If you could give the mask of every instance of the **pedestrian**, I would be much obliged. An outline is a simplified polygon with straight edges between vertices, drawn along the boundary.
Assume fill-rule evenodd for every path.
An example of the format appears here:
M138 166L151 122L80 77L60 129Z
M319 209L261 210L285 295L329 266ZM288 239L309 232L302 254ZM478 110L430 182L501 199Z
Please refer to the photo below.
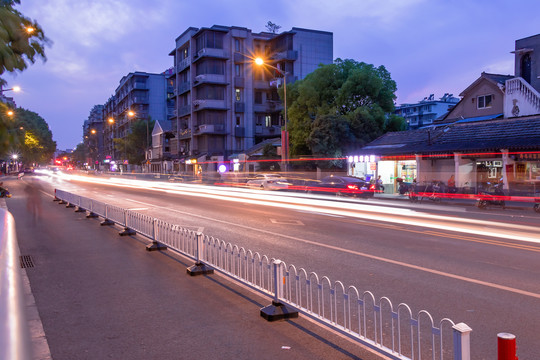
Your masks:
M376 184L379 189L382 189L382 192L386 191L385 190L385 186L384 188L383 182L381 178L381 175L379 175L376 181Z
M27 207L27 211L31 214L33 221L34 225L36 224L37 220L41 215L41 197L40 192L41 188L38 183L34 184L27 183L24 190L27 196L27 200L26 203Z

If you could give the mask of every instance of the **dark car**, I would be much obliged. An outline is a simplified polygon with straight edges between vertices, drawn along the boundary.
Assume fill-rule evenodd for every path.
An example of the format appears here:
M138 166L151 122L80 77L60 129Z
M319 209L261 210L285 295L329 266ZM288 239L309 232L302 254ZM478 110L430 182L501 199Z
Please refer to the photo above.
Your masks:
M335 176L331 175L324 178L319 182L308 188L308 192L323 194L334 194L338 196L365 197L363 198L373 197L375 190L375 184L372 184L361 178L349 176Z

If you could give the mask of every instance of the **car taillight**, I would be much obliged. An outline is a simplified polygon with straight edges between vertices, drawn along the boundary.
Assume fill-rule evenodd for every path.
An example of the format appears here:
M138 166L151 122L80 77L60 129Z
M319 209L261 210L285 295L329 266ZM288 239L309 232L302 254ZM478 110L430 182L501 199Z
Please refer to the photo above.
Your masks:
M267 180L267 183L272 184L270 183L274 183L274 181L272 180Z
M369 190L375 190L376 186L375 188L375 184L371 184L373 185L370 185Z
M356 185L350 184L346 186L348 187L347 188L351 190L358 190L358 186Z

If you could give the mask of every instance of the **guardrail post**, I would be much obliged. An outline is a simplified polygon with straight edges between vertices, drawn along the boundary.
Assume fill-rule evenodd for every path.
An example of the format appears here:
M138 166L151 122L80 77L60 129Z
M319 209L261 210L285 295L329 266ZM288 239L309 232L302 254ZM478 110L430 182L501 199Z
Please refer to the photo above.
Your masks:
M89 208L88 213L86 217L89 218L95 218L99 216L93 212L93 207L94 201L92 200L90 200L90 210Z
M59 201L61 200L57 197L56 193L57 189L54 189L54 197L53 201L57 202L55 201Z
M204 236L202 232L196 232L196 263L193 265L187 268L187 273L192 276L209 274L213 274L214 270L205 264L201 261L203 253L204 247Z
M146 250L149 251L163 250L167 250L167 246L159 242L158 239L159 232L157 228L157 219L154 218L152 222L153 227L152 231L153 229L152 243L146 246Z
M82 198L80 195L79 198L78 204L75 209L75 212L85 212L86 210L81 207L82 199Z
M452 327L453 329L454 356L454 360L471 360L470 351L470 334L472 330L469 326L464 323L458 323Z
M512 334L508 333L500 333L497 335L498 339L498 360L518 360L516 353L516 336Z
M283 287L285 279L283 275L283 262L280 260L273 260L273 273L274 297L272 304L260 309L260 315L268 321L274 321L282 319L294 318L298 318L298 311L295 309L282 303L281 299L283 296Z
M101 226L105 226L114 225L114 222L109 219L108 218L108 206L105 206L105 215L104 219L100 224Z
M136 235L136 231L130 228L129 229L128 220L128 211L126 210L123 211L124 215L124 224L125 226L123 231L118 234L121 236Z

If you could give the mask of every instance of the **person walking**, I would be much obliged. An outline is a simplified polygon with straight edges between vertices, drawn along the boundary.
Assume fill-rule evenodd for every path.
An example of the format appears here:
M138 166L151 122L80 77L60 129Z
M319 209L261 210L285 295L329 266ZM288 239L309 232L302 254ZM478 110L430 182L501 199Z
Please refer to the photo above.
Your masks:
M376 184L379 190L380 189L381 189L383 193L385 190L385 186L384 188L383 182L381 178L381 175L379 175L376 181Z

